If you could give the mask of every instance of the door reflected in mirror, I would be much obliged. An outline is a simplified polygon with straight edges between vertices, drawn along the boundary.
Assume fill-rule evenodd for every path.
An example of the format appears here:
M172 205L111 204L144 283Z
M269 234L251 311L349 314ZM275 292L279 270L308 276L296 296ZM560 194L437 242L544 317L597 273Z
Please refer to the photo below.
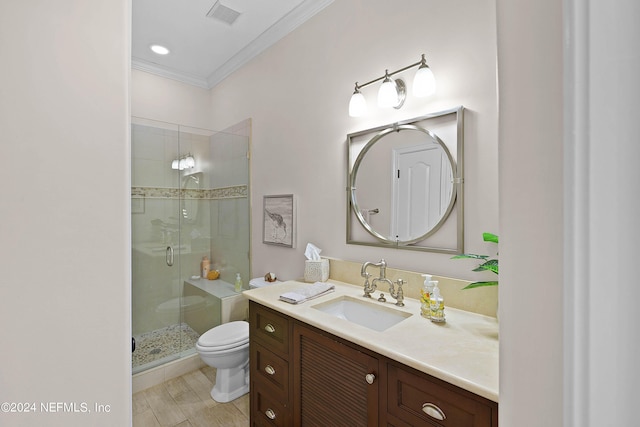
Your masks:
M383 246L451 253L462 252L462 156L462 106L455 109L348 135L349 178L347 224L347 243Z

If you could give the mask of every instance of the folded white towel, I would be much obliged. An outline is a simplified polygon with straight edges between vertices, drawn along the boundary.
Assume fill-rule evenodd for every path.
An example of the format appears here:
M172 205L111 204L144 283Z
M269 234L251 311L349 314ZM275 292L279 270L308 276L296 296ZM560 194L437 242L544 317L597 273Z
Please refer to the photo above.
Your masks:
M314 284L301 287L293 291L284 293L280 295L279 299L292 304L297 304L325 295L334 291L336 287L332 284L323 282L315 282Z

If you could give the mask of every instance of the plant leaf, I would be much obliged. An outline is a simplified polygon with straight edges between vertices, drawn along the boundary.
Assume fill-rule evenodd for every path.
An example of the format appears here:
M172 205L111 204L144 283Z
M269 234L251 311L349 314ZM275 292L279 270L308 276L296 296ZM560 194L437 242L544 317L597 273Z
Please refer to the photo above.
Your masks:
M451 258L452 259L482 259L484 260L488 258L488 256L487 255L467 254L459 254L461 255L456 255Z
M497 244L499 243L499 239L497 235L490 233L485 232L484 234L483 232L483 240L487 242L492 242Z
M471 271L487 271L485 270L491 271L496 274L499 274L499 263L497 259L491 259L480 265L475 269Z
M498 285L498 281L485 281L481 282L474 282L470 284L463 288L463 290L467 289L471 289L481 287L492 286L496 286Z

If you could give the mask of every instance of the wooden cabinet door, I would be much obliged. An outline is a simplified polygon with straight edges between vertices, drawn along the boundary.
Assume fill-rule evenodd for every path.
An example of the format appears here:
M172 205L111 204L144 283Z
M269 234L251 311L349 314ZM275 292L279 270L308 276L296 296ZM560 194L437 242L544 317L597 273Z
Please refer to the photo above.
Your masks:
M377 358L368 355L302 325L294 324L294 338L293 360L298 361L294 365L294 390L293 394L294 424L307 427L370 426L378 426L378 395L379 387Z
M481 427L497 427L497 404L474 394L442 381L393 362L389 362L387 366L387 396L385 400L389 425L399 426Z

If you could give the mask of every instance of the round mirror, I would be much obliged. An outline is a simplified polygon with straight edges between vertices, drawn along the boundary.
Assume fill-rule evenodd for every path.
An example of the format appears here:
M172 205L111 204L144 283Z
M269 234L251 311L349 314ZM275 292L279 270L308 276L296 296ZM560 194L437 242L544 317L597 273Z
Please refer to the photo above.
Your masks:
M438 136L432 132L416 125L404 124L387 128L381 131L368 141L356 158L350 176L350 189L351 205L358 220L367 231L381 241L398 245L409 245L423 240L438 230L451 211L456 200L456 187L453 180L456 175L456 164L448 148Z

